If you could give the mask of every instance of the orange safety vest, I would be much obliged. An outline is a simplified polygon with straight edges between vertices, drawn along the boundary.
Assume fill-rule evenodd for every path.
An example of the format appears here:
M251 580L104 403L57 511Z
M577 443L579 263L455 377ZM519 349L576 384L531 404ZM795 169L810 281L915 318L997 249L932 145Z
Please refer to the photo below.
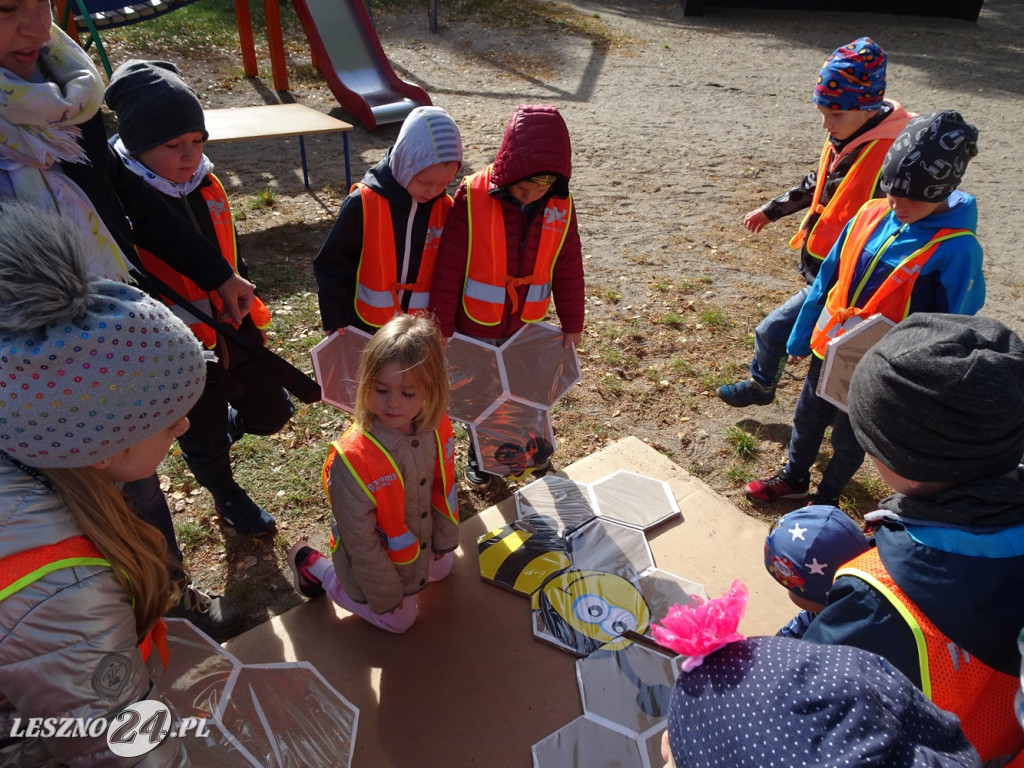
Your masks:
M343 434L339 440L332 442L322 473L322 481L329 500L329 473L336 457L340 457L376 509L377 529L381 536L383 545L393 563L400 565L415 562L420 550L417 540L405 523L405 498L404 481L400 470L387 450L367 431L357 429L353 423ZM445 415L434 432L437 454L431 497L431 507L458 525L457 491L454 481L454 432L449 418ZM332 534L331 551L336 551L338 543Z
M573 206L571 195L565 198L550 197L543 213L542 231L532 275L516 278L507 274L507 255L505 230L501 202L490 195L491 165L463 180L467 189L467 213L469 224L469 248L462 302L467 316L479 325L496 326L502 321L506 299L510 300L513 315L519 311L518 286L529 285L520 320L524 322L538 322L545 317L550 302L552 273L566 236Z
M200 192L206 202L216 235L220 253L236 273L238 272L238 257L236 237L226 192L216 176L209 174L212 183L201 188ZM204 291L192 281L146 250L137 248L140 258L145 269L175 290L199 309L214 317L224 304L216 293ZM213 349L217 342L217 335L213 328L199 321L190 313L164 298L165 302L180 319L186 323L206 348ZM269 310L259 298L255 297L249 315L260 330L267 328L271 320Z
M67 538L61 541L27 550L0 559L0 602L50 573L63 568L89 565L111 567L109 562L88 538L80 535ZM166 669L169 657L169 651L166 639L166 624L161 618L138 645L143 661L147 661L154 647L158 650L163 665Z
M452 203L451 196L444 195L434 203L429 218L427 234L415 283L398 283L396 242L389 202L386 198L361 182L352 185L352 191L359 188L363 211L363 245L356 277L355 311L363 322L374 327L381 327L394 315L403 313L398 291L410 291L409 312L427 311L429 291L442 231Z
M842 248L836 284L829 292L812 334L810 345L813 353L824 359L828 342L856 325L862 317L866 318L879 313L896 323L907 317L913 288L923 266L943 241L966 235L975 236L969 229L941 229L921 248L911 254L898 264L862 307L853 307L850 294L856 266L869 238L883 218L889 213L889 205L885 199L875 199L867 202L854 217Z
M1014 714L1014 697L1021 684L1018 678L995 670L975 658L944 635L895 583L873 547L836 571L836 577L851 576L865 581L881 594L905 620L916 640L922 692L937 706L956 715L969 742L976 748L984 764L995 758L1017 756L1024 748L1024 733Z

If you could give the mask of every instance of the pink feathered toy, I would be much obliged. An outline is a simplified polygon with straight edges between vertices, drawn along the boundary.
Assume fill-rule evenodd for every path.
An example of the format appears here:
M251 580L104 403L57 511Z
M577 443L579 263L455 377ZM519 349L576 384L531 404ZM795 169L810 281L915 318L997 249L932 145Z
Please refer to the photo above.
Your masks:
M705 657L729 643L743 639L743 635L737 632L738 623L744 614L749 591L741 581L735 580L729 589L722 597L705 601L698 597L694 597L695 607L674 605L661 624L652 623L652 633L656 643L687 657L682 664L682 671L688 672L700 665Z

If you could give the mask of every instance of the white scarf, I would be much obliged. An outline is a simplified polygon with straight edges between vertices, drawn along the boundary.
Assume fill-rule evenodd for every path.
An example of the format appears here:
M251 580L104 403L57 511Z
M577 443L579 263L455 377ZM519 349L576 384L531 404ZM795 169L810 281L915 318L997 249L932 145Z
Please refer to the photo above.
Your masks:
M81 129L77 127L95 115L104 97L103 80L86 53L54 23L49 43L40 50L40 65L51 80L42 83L28 82L0 67L0 170L7 172L16 198L50 210L57 210L75 220L89 248L88 258L90 274L120 280L128 279L129 264L89 199L80 187L62 172L57 163L63 162L88 164L89 160L79 143Z
M207 156L203 155L197 169L189 180L183 183L175 183L155 173L129 153L118 135L113 141L112 145L125 167L143 179L160 192L168 196L176 198L184 198L199 186L208 174L212 172L214 166Z

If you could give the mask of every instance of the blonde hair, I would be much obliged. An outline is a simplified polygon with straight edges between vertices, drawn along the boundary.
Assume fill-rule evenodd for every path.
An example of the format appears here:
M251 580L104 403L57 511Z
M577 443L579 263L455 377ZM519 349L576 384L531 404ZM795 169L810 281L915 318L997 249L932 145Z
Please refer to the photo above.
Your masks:
M370 403L374 383L388 366L397 364L402 372L411 374L423 391L424 397L420 412L414 420L416 428L435 428L447 409L449 388L443 341L435 322L426 316L401 314L395 316L377 331L364 349L361 357L360 378L357 390L354 422L357 428L371 430L375 419Z
M115 484L94 468L51 468L39 470L52 485L87 537L110 563L114 574L131 599L138 637L140 641L170 607L172 598L168 569L168 555L166 541L159 531L136 516Z

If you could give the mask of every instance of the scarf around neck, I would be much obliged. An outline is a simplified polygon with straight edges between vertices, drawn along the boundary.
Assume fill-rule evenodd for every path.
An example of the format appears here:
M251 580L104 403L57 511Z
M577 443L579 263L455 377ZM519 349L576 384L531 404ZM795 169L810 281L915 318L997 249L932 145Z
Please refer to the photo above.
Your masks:
M92 275L123 280L128 277L128 263L92 203L78 185L62 172L59 162L88 164L89 160L79 142L82 134L78 126L95 116L103 99L104 89L101 76L85 52L55 24L51 24L51 39L40 51L40 69L47 78L42 82L29 82L0 67L0 171L7 172L16 199L61 212L76 222L88 248L89 271Z
M129 153L118 135L112 142L112 146L126 168L137 175L163 194L176 198L184 198L198 187L209 173L213 171L214 166L204 153L198 167L189 180L183 183L175 183L155 173Z

